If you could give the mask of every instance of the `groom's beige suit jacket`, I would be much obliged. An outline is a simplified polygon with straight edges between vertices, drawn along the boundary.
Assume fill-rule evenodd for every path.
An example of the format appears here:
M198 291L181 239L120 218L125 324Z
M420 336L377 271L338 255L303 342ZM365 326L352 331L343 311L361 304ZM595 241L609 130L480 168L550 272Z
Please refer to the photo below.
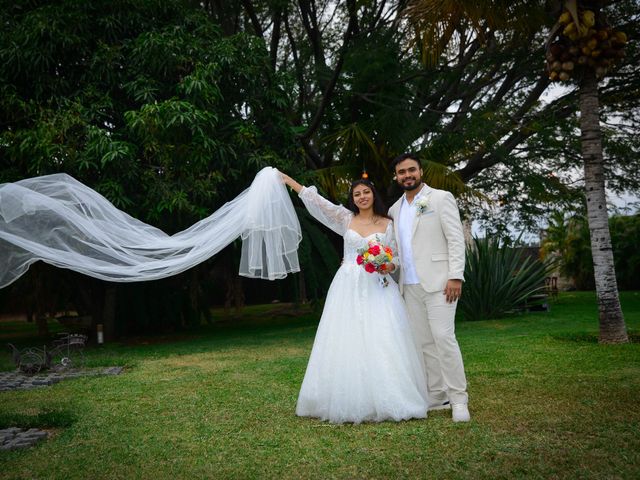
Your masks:
M427 204L422 212L417 212L413 222L411 243L415 268L420 282L425 291L430 293L444 290L448 279L464 279L465 253L465 245L463 231L458 208L453 195L449 192L432 188L425 185L419 196L425 199ZM398 234L398 222L403 196L389 209L389 214L394 220L394 232L398 247L400 261L402 257L401 245ZM399 288L403 291L404 270L400 264Z

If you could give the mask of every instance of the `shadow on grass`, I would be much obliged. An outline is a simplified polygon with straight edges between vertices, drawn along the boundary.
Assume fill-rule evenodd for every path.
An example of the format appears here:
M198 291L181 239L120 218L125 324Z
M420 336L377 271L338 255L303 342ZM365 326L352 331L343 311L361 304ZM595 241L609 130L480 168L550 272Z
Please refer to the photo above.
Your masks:
M24 428L65 428L70 426L76 422L77 418L75 414L69 411L48 409L46 407L37 414L12 413L0 412L0 429L13 427Z
M553 339L565 342L583 343L596 344L598 343L598 333L580 334L575 334L567 333L565 334L559 334L552 336ZM629 331L628 335L630 343L640 343L640 332L633 331Z
M214 313L220 320L212 324L188 328L177 331L128 336L116 341L106 343L100 346L91 343L84 349L85 367L119 366L134 367L140 360L146 358L157 358L169 355L179 355L219 351L234 348L249 348L297 341L302 337L313 338L320 316L309 307L299 307L289 304L247 306L244 310L242 316L224 316L222 309ZM15 370L9 349L1 349L7 342L14 343L18 349L48 345L51 341L38 336L34 325L20 322L6 322L0 332L0 352L4 350L6 354L0 353L0 370ZM57 332L61 326L52 322L50 331Z

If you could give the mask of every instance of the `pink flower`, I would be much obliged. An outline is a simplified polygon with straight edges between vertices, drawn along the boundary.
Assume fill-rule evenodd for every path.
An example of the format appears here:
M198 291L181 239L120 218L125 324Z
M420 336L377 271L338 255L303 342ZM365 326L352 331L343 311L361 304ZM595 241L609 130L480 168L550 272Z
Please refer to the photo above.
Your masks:
M358 265L362 265L363 261L363 259L362 255L358 255L356 259L356 261Z
M373 264L369 263L367 263L364 268L369 273L374 273L375 271L375 267Z
M379 245L372 245L368 250L370 254L374 255L375 256L379 255L381 250Z

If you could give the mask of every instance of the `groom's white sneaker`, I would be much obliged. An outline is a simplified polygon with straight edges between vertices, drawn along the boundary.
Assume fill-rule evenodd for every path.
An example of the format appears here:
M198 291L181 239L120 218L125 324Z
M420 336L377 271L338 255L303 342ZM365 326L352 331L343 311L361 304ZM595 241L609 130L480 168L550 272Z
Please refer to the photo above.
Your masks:
M428 410L428 411L447 410L451 408L450 402L448 401L444 401L446 402L438 403L433 403L429 405Z
M470 421L470 414L467 405L462 403L453 403L451 409L452 407L452 416L453 422L466 422Z

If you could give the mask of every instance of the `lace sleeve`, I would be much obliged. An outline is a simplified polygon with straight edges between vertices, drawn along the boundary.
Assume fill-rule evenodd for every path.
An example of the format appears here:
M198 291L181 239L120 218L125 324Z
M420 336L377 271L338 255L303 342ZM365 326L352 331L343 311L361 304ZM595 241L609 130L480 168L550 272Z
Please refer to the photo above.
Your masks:
M300 191L299 196L311 215L323 224L343 237L346 232L354 214L346 208L340 205L335 205L318 194L316 187L305 187Z

